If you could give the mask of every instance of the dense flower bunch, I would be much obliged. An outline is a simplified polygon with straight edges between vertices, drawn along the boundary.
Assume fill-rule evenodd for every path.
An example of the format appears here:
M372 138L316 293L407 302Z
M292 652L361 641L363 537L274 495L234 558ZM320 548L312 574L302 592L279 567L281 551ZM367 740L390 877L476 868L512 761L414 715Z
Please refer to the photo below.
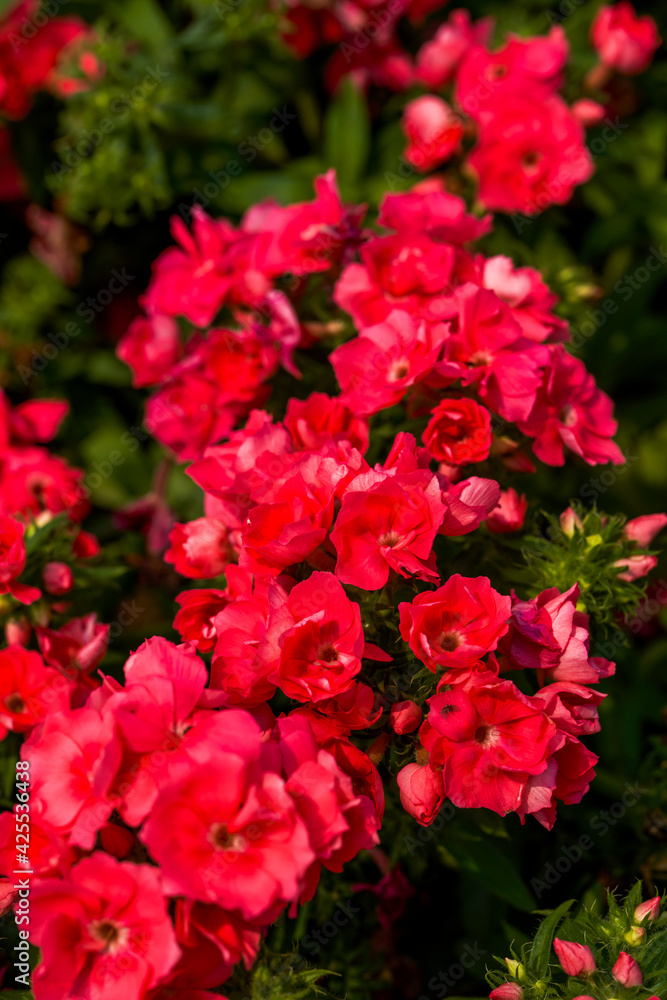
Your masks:
M599 10L591 30L591 41L601 61L585 81L598 100L585 96L568 107L561 94L570 49L562 26L554 26L547 37L520 37L509 33L498 48L491 48L494 20L487 17L473 22L467 9L455 9L427 36L414 58L401 46L396 29L402 17L415 26L444 6L439 2L396 0L388 4L331 1L319 5L289 3L287 41L302 58L321 46L337 46L324 71L327 84L333 91L345 75L364 89L370 84L402 91L421 86L429 92L408 101L401 123L408 142L404 157L416 171L428 172L459 156L464 173L476 180L478 201L496 211L534 215L551 205L568 203L576 186L586 182L593 172L593 160L585 144L585 128L599 124L609 112L603 88L613 73L634 74L645 71L660 41L655 22L648 16L638 17L627 0Z
M285 908L312 898L322 865L335 872L361 849L375 845L384 804L381 780L369 759L348 740L345 727L316 716L308 706L276 719L265 703L250 709L227 707L222 692L207 686L208 670L193 648L158 638L149 640L125 663L125 686L107 678L78 709L59 701L23 744L22 757L31 764L31 867L33 872L31 940L42 948L42 961L33 981L36 998L121 994L130 998L168 996L172 988L206 989L221 985L239 960L252 965L263 930ZM0 869L12 873L15 863L14 816L5 812L0 819ZM20 659L34 680L39 670L38 656L15 645L2 654L6 661ZM42 671L41 684L55 690L52 678ZM70 942L64 958L62 941Z
M204 516L173 527L166 559L185 578L209 584L182 591L174 624L185 644L150 638L125 663L125 684L95 673L106 639L92 615L51 630L37 622L36 637L47 664L17 633L5 652L4 725L27 734L21 756L30 763L33 843L32 939L43 955L33 980L37 1000L84 995L164 998L182 988L206 991L224 984L238 963L252 964L266 926L314 895L322 867L334 872L377 841L388 789L422 825L431 823L446 798L459 807L529 815L551 829L557 801L578 802L590 784L597 759L579 739L598 730L599 681L613 673L614 663L590 653L589 625L575 581L526 598L498 592L487 577L451 574L452 539L481 530L501 535L521 530L528 501L499 483L509 472L534 470L527 446L540 461L562 465L566 449L590 465L624 460L615 443L611 402L567 349L568 325L553 312L556 300L537 272L502 257L486 258L471 246L491 228L435 180L383 199L376 231L361 229L363 208L343 205L332 171L317 180L315 201L284 207L267 201L249 210L238 228L195 209L191 230L178 218L172 223L178 244L159 256L139 316L118 345L137 386L158 386L147 405L146 427L179 459L204 494ZM281 421L262 408L279 367L297 380L302 351L325 352L341 391L289 399ZM653 557L644 551L666 519L661 515L629 523L613 574L646 572ZM7 450L39 420L20 408L8 412ZM44 568L51 594L67 593L67 566ZM12 815L0 830L3 871L10 872ZM395 665L408 663L398 695L386 682ZM380 430L387 446L374 465L365 457ZM562 524L575 532L578 514L565 511ZM389 782L378 767L392 747ZM66 508L79 517L79 488ZM400 429L407 417L421 440Z
M544 994L569 1000L592 1000L592 996L618 996L621 990L626 997L659 1000L665 989L664 969L665 923L661 897L657 896L642 902L641 884L637 883L624 900L617 901L611 893L608 898L609 910L605 919L590 910L583 910L575 916L568 915L572 901L562 904L543 921L533 941L524 947L521 954L506 959L504 975L494 970L488 973L487 980L495 987L490 994L490 1000L531 1000ZM557 962L550 961L549 945Z
M0 389L0 611L9 648L0 652L2 664L0 682L0 739L9 731L26 733L49 712L59 710L87 694L94 683L89 675L105 655L109 628L98 622L94 612L80 618L69 618L67 598L75 584L75 575L100 550L96 537L79 527L90 507L82 470L76 469L43 446L54 437L69 408L63 400L31 399L14 407ZM43 658L22 648L30 641L32 626ZM51 627L54 614L61 621L57 628Z

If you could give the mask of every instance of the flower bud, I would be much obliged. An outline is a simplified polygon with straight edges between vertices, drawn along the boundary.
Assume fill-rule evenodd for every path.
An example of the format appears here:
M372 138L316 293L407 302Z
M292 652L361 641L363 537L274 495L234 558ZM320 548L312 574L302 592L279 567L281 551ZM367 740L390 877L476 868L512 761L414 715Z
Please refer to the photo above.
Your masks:
M71 569L67 564L60 562L48 562L43 569L43 579L46 591L55 596L60 596L70 591L74 581L73 573Z
M583 530L583 524L580 518L569 505L561 514L559 518L561 528L566 536L570 538L574 536L576 529Z
M19 645L26 646L30 639L31 633L31 626L29 622L25 617L21 617L9 619L4 626L5 638L8 645Z
M525 977L525 969L522 963L515 959L505 958L506 964L510 973L515 979L520 980Z
M401 735L413 732L421 724L423 716L422 709L414 702L410 700L405 700L394 704L391 709L390 714L390 725L396 734Z
M646 936L646 932L644 928L636 925L633 925L630 929L624 936L624 940L631 946L635 946L641 943Z
M656 896L640 904L635 908L633 918L635 922L640 923L646 919L651 921L656 919L658 915L660 906L661 896Z
M619 955L618 959L612 969L612 974L615 980L625 987L629 988L642 985L643 979L641 971L637 961L628 954L622 951Z
M596 971L596 965L594 957L589 947L577 943L554 938L554 948L560 963L565 973L569 976L587 976Z
M523 996L523 990L517 983L507 982L500 985L489 994L489 1000L522 1000Z
M397 777L400 793L400 799L404 809L422 825L427 826L436 818L444 800L444 788L442 772L432 769L428 763L422 766L416 763L411 763L402 768Z

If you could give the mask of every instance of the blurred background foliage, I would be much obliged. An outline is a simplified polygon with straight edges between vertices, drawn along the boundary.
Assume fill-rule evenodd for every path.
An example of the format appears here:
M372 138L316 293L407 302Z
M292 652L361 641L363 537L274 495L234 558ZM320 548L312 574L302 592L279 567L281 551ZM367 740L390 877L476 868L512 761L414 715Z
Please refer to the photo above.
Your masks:
M87 525L128 570L98 608L102 621L115 620L121 600L133 599L141 613L112 645L104 670L115 672L147 634L173 634L174 597L184 584L159 557L147 557L141 535L114 528L111 511L151 491L156 476L165 477L162 449L142 431L142 398L113 352L149 280L151 263L170 242L169 219L199 204L236 222L250 205L268 196L283 203L311 199L313 177L335 166L344 199L367 202L371 221L384 192L410 187L419 178L402 158L401 109L408 96L372 90L366 99L348 82L332 98L322 84L322 52L297 62L280 39L278 15L265 0L71 0L66 10L94 24L106 73L87 90L61 102L41 93L28 117L9 126L17 159L27 179L30 202L65 215L88 245L79 279L67 286L31 252L23 202L0 205L0 381L15 403L29 395L65 396L72 410L53 448L91 475L93 512ZM601 758L596 781L581 805L561 807L554 831L481 812L449 813L424 831L390 799L381 846L415 889L404 894L405 912L392 927L378 922L376 895L354 886L377 882L381 873L372 857L358 859L340 876L326 875L315 900L273 929L258 973L239 986L238 997L316 996L319 988L295 966L278 973L275 955L293 951L310 966L333 970L326 989L351 998L482 996L486 964L522 944L538 925L535 914L571 898L602 904L606 886L629 888L638 875L664 889L667 881L667 634L667 610L655 602L638 635L615 626L594 637L593 650L618 662L617 676L603 685L610 695L601 708L602 731L588 744ZM595 175L565 207L553 207L532 220L499 216L480 248L538 268L561 298L560 309L574 327L574 348L614 400L626 465L614 471L571 461L562 469L541 467L534 478L517 476L514 485L556 515L571 501L632 517L664 509L667 489L667 339L660 299L667 269L667 59L660 49L650 70L618 93L618 137L595 146ZM572 47L567 96L575 100L595 59L586 37L598 3L572 0L475 0L467 5L473 17L495 16L497 42L505 32L545 34L553 23L562 23ZM167 468L167 499L181 521L201 514L201 493L178 467ZM466 948L478 951L463 975L447 986L441 975L461 960ZM273 405L305 391L285 375L277 384ZM124 275L125 287L107 306L100 303L115 271ZM441 16L437 14L403 41L413 51ZM659 20L665 5L646 0L638 8ZM65 332L65 348L42 353ZM538 510L534 516L537 534L547 523ZM278 115L285 124L279 131L268 124ZM582 835L593 844L576 854ZM664 563L654 573L659 582L667 572Z

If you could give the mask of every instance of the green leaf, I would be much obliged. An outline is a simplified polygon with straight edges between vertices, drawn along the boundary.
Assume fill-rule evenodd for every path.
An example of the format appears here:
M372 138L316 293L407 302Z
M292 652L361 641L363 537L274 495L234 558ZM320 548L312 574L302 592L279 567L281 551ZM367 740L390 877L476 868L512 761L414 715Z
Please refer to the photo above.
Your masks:
M529 911L534 908L535 902L531 894L525 886L513 863L496 846L485 839L467 839L456 841L451 841L448 845L449 850L462 869L484 885L487 890L519 909Z
M370 125L366 98L357 88L350 77L346 77L327 114L324 124L324 158L328 166L335 167L339 183L343 189L354 184L360 179L368 158L370 139Z
M560 921L569 910L575 901L571 899L563 903L549 914L542 922L535 936L528 964L529 968L537 978L541 978L546 975L551 954L551 949L556 929Z

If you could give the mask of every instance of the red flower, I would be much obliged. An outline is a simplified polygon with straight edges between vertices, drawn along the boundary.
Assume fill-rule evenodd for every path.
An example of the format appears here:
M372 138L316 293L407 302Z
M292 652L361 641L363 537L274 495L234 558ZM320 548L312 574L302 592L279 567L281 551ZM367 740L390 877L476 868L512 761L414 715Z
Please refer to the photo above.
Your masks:
M401 803L406 811L423 826L428 826L436 817L443 803L445 794L441 769L432 769L428 764L421 766L416 763L410 763L402 768L399 772L397 778L400 794Z
M448 104L440 98L432 95L424 95L408 103L404 111L403 130L409 143L405 155L406 159L423 173L436 167L460 151L461 140L463 135L463 123Z
M500 681L465 691L458 687L429 699L430 710L428 718L420 732L422 743L429 749L431 766L444 766L443 775L447 797L457 806L463 808L489 808L503 816L520 805L523 790L530 776L540 774L545 770L551 740L555 733L555 727L541 710L509 681Z
M415 472L385 476L374 471L358 476L344 494L341 509L330 537L337 551L336 574L341 581L368 590L380 589L386 584L391 569L403 576L415 575L420 579L437 580L433 543L444 514L437 478L424 470Z
M611 462L622 465L625 460L617 445L611 440L618 426L612 416L613 405L609 397L596 386L594 379L580 360L567 353L562 346L552 348L551 359L536 397L534 406L529 416L518 421L519 429L534 439L533 450L540 459L551 465L564 465L564 447L568 448L590 465Z
M430 453L436 460L456 465L482 461L488 457L492 439L490 412L471 399L443 399L432 412L432 416L422 438Z
M15 518L0 513L0 595L9 593L22 604L30 604L41 597L41 591L37 588L19 583L17 579L24 570L26 559L26 553L24 541L25 526Z
M74 866L64 880L46 879L31 888L31 941L41 949L41 961L34 974L35 995L42 1000L62 1000L65 996L88 995L108 1000L120 993L126 1000L140 1000L176 965L180 952L168 913L159 873L154 867L144 864L119 863L108 854L98 851Z
M347 597L342 586L332 573L314 572L308 579L296 585L288 595L270 595L272 606L267 638L275 651L279 687L291 698L308 703L338 696L349 690L360 670L365 643L359 607Z
M643 985L643 979L640 967L635 959L625 952L621 951L617 960L612 969L612 975L616 981L626 988L631 988Z
M218 904L226 909L239 910L245 919L257 918L299 897L306 871L315 858L309 843L308 832L281 777L270 771L259 773L252 766L247 745L239 742L234 751L220 750L202 767L195 767L162 791L142 830L141 838L162 868L166 893Z
M118 357L133 370L133 385L137 388L159 383L167 376L179 359L181 352L178 326L172 317L157 315L148 318L140 316L134 320L118 344L116 351Z
M5 738L7 731L28 732L49 713L64 711L69 708L72 685L55 670L47 667L38 653L26 650L18 645L0 651L0 739Z
M236 553L230 538L230 533L222 522L214 518L203 517L184 524L176 524L169 535L171 547L164 556L165 562L173 564L177 572L186 577L194 579L212 578L220 575Z
M110 626L97 622L96 614L92 613L81 618L73 618L58 630L36 626L35 631L40 649L47 663L58 668L69 676L73 669L89 674L104 658L108 646Z
M599 9L591 27L591 40L603 64L624 74L632 75L640 73L647 69L651 62L655 51L661 42L656 23L649 15L638 16L631 3L626 0L620 0L612 6L604 6Z
M401 636L409 643L414 654L434 672L440 667L457 670L469 668L488 652L495 649L501 636L507 632L511 608L511 599L501 595L491 587L488 577L466 578L454 573L438 590L422 592L410 603L399 603Z
M329 441L348 441L363 454L367 450L369 437L368 421L357 415L338 398L332 398L322 393L314 392L306 400L288 399L284 425L291 434L295 447L315 451L320 449Z
M497 533L508 533L519 531L523 526L528 503L524 494L520 495L511 487L506 490L501 490L500 502L487 517L485 523L488 530Z
M467 161L479 180L479 199L490 209L511 213L518 212L532 216L553 204L564 204L570 200L574 187L588 180L593 172L592 159L584 144L583 128L560 97L552 96L542 100L516 95L493 105L493 113L481 120L478 144Z

